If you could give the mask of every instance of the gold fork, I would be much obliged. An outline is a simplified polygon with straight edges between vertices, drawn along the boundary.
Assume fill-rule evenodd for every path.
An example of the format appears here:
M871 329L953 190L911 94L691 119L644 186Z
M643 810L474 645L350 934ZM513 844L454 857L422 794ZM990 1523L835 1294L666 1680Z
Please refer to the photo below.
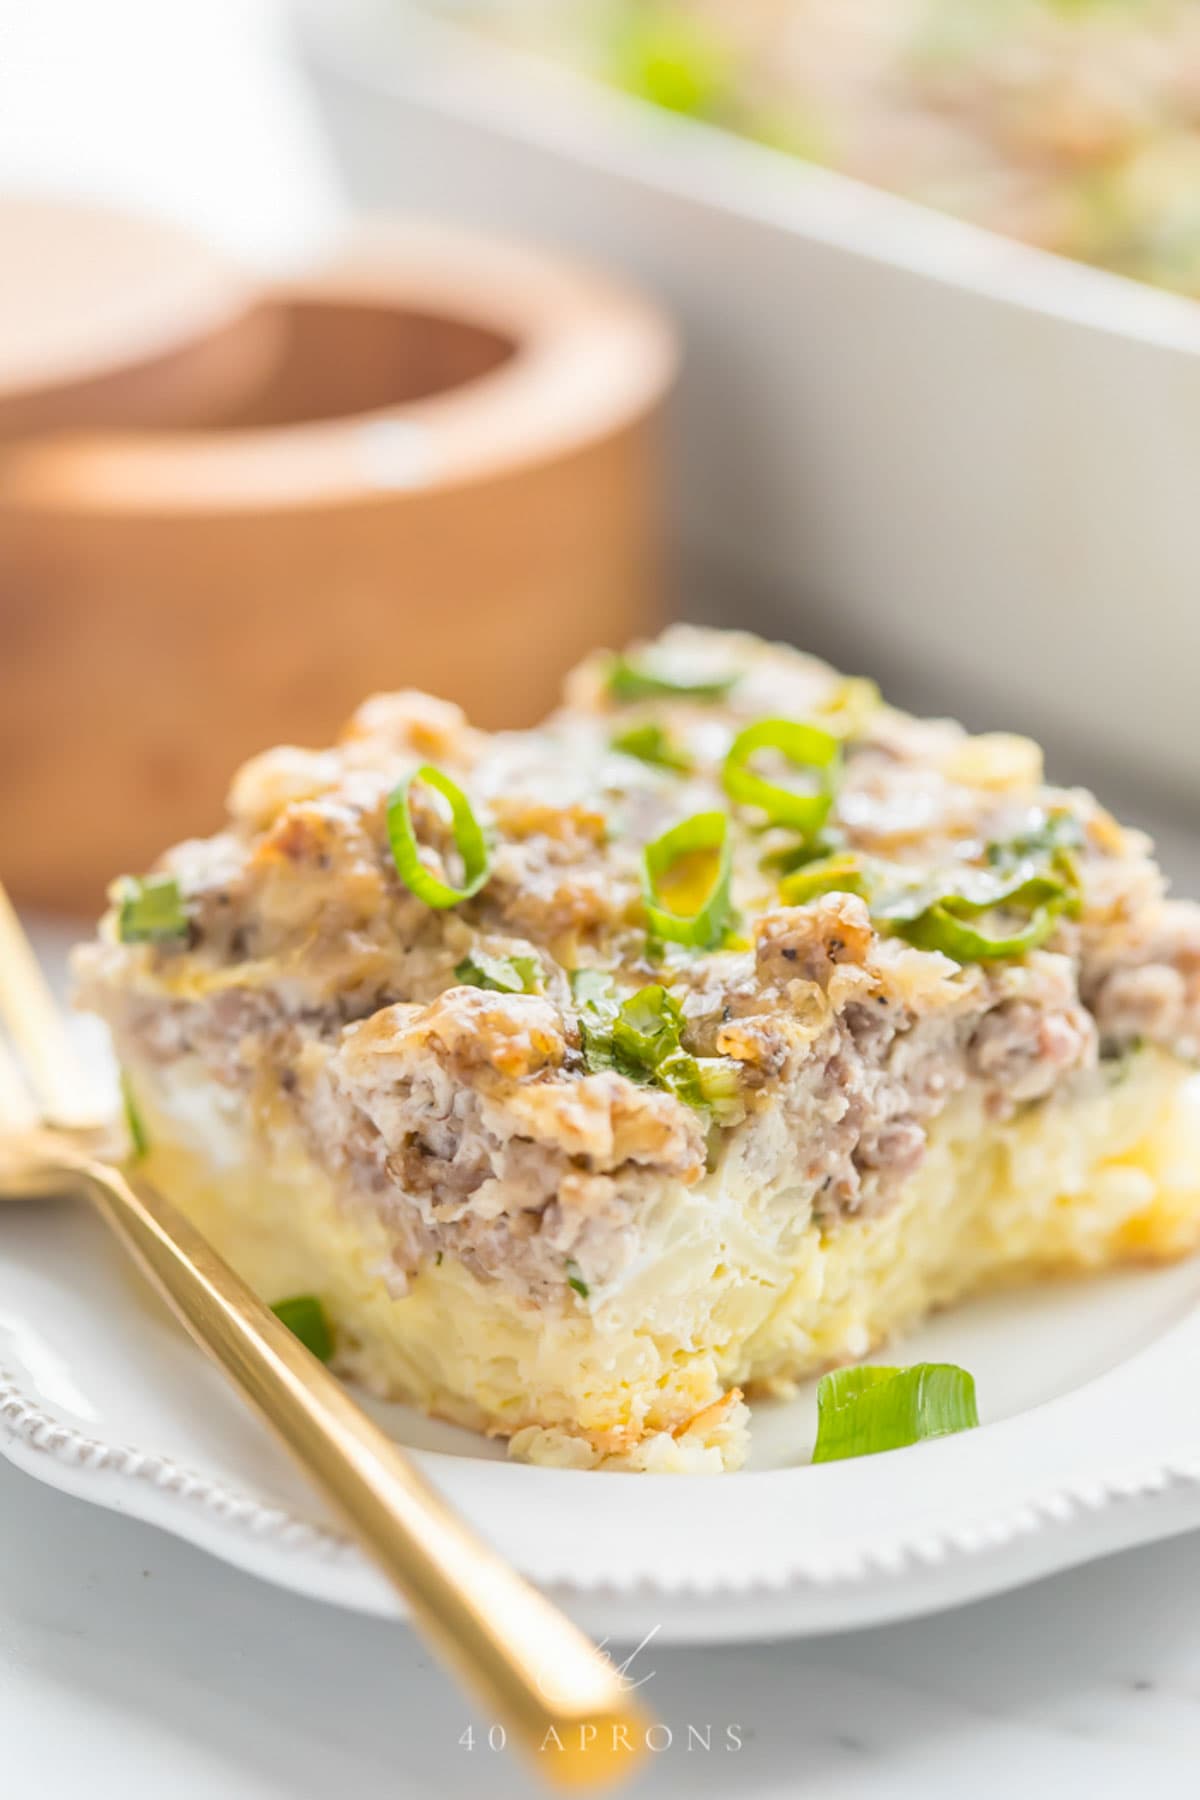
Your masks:
M242 1282L179 1212L130 1169L118 1167L125 1133L87 1104L88 1088L59 1013L5 892L0 885L0 1018L23 1064L28 1087L0 1039L0 1199L82 1191L194 1337L254 1406L408 1602L416 1622L491 1718L498 1721L552 1782L570 1788L612 1782L632 1769L645 1745L646 1720L616 1670L564 1616L458 1519L400 1448L365 1415L331 1374Z

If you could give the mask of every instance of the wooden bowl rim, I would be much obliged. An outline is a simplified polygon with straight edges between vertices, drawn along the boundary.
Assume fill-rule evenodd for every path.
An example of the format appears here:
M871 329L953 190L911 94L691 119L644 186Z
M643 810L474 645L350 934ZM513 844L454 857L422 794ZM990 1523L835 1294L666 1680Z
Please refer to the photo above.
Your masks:
M310 506L398 504L556 461L634 423L653 409L672 382L680 357L675 330L660 308L634 290L565 258L515 242L420 221L385 221L362 225L333 256L304 276L263 292L263 301L334 300L438 314L505 335L516 351L498 366L443 393L334 419L258 428L60 432L0 448L0 505L58 512L136 515L275 512Z

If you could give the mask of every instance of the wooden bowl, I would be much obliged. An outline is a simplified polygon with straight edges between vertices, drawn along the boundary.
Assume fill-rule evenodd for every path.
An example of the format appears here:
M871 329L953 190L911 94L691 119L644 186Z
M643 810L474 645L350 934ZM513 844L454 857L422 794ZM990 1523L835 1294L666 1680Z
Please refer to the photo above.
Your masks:
M254 285L208 245L161 221L69 201L0 195L0 241L4 246L4 279L0 283L0 443L59 428L123 429L204 423L218 419L264 377L280 351L278 321L258 301Z
M0 759L0 838L5 879L28 901L94 907L114 873L142 868L166 842L214 827L231 770L241 758L273 742L324 742L366 692L412 684L456 699L484 726L528 723L553 705L563 669L595 643L619 643L655 621L659 591L658 413L676 363L673 333L655 309L626 290L540 254L425 225L366 229L333 264L259 301L259 322L278 347L269 367L207 427L59 432L0 446Z

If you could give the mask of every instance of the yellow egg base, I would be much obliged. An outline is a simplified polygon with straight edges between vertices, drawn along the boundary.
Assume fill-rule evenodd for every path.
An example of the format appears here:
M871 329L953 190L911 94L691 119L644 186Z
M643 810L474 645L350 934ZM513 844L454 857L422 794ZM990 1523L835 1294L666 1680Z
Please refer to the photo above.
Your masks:
M752 1180L735 1149L696 1187L664 1182L644 1203L638 1257L617 1286L534 1303L501 1282L479 1279L447 1252L412 1274L402 1295L389 1288L390 1236L369 1198L342 1194L306 1149L276 1097L251 1107L180 1066L132 1072L150 1145L144 1168L267 1302L306 1292L320 1296L338 1334L337 1368L373 1391L508 1441L512 1455L556 1466L712 1471L738 1466L746 1451L748 1414L739 1390L772 1391L873 1350L939 1309L991 1285L1181 1256L1200 1243L1200 1078L1164 1054L1145 1051L1113 1071L996 1124L972 1100L957 1101L936 1124L923 1165L883 1215L818 1227L784 1176L766 1188Z

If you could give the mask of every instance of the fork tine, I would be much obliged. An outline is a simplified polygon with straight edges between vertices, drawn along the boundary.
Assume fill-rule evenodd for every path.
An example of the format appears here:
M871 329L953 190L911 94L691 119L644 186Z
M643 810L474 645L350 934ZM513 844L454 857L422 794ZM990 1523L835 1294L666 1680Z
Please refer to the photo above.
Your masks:
M14 1046L23 1059L32 1086L47 1118L55 1124L74 1125L95 1122L95 1109L89 1105L89 1083L66 1032L63 1020L2 883L0 883L0 1011Z

